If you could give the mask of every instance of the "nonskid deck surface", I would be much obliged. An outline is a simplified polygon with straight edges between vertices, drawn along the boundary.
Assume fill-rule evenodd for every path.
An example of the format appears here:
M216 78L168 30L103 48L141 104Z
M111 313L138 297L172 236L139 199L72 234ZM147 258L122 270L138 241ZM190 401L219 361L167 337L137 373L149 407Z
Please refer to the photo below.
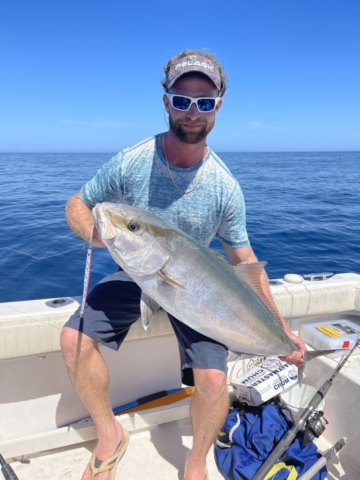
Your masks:
M190 450L192 443L191 427L189 418L160 425L144 431L131 434L129 446L125 455L119 464L117 471L116 479L131 480L182 480L185 460ZM69 447L24 457L31 460L29 464L12 461L11 465L20 480L80 480L83 472L96 445L96 441L90 441L73 448ZM354 480L359 474L353 471L344 470L341 464L341 453L328 463L328 471L327 480ZM220 480L224 478L217 469L214 458L213 449L211 449L207 458L207 464L210 480ZM329 447L321 437L317 442L320 451L325 452Z
M192 446L192 431L189 418L160 425L144 431L131 434L129 446L117 469L116 479L131 480L182 480L183 476L185 460ZM90 441L74 448L67 447L56 451L43 452L37 455L25 456L26 459L30 458L30 464L25 464L18 462L11 463L12 467L20 480L80 480L84 470L96 445L96 441ZM217 469L212 448L208 455L207 464L210 480L219 480L223 478Z

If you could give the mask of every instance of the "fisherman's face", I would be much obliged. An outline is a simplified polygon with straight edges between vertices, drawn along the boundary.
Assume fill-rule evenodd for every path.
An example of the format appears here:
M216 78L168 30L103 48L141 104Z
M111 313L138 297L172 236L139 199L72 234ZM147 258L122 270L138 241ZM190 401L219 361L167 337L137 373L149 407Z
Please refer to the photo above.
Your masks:
M188 111L181 111L174 108L171 104L170 100L164 95L163 99L166 109L169 114L169 127L178 138L183 142L189 144L195 144L205 139L214 126L216 114L222 104L222 99L219 100L214 110L210 112L199 112L197 106L193 103ZM218 91L210 79L203 75L193 74L185 74L179 78L168 93L187 96L195 98L204 97L209 97L214 98L218 97Z

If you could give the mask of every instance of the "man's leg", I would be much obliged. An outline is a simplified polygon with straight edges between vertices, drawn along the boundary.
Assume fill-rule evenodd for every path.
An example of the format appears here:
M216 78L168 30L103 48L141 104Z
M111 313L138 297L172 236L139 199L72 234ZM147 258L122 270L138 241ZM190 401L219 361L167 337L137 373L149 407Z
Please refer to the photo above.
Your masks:
M68 369L69 375L76 391L88 410L96 426L98 433L98 443L95 450L97 458L101 460L109 457L114 453L122 438L123 432L121 425L117 422L113 414L109 400L107 390L109 382L109 375L107 366L97 347L97 343L89 337L71 328L64 327L61 337L64 358ZM83 480L92 480L89 464L82 477ZM96 476L96 480L106 480L108 476L107 471Z
M110 457L114 454L123 436L123 429L113 415L108 395L109 374L107 366L98 348L99 342L113 349L117 350L124 339L132 323L136 321L140 314L140 300L141 290L124 272L120 271L101 281L89 294L84 319L80 319L78 311L71 317L62 330L61 343L64 357L71 380L80 398L84 403L95 423L98 433L98 443L95 450L96 457L100 460ZM92 478L89 464L83 475L82 480L88 480ZM107 480L108 472L97 474L95 480Z
M169 318L178 340L183 383L187 385L195 385L195 389L190 406L190 412L193 429L193 446L186 462L184 480L204 480L205 476L206 456L223 424L228 411L229 405L227 386L227 361L228 351L225 346L211 339L192 329L169 314Z
M190 410L191 419L193 430L193 447L187 459L185 469L184 480L204 480L205 476L206 460L206 456L223 424L229 409L229 403L226 376L225 373L219 370L194 368L193 371L196 388L191 401Z

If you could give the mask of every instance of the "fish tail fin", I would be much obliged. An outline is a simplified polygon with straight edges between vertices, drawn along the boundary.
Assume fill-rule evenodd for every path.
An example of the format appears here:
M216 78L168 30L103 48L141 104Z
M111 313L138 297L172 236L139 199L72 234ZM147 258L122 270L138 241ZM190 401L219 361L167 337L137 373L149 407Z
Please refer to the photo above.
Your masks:
M330 350L325 350L307 351L304 355L304 363L300 366L298 368L298 382L301 387L302 383L304 372L306 366L309 361L320 356L325 356L329 354L337 353L342 354L344 351L344 349L328 349Z
M321 356L325 356L327 355L336 353L343 354L344 350L345 349L330 349L326 350L320 350L310 351L306 351L304 355L304 362L307 362L313 359L314 358Z

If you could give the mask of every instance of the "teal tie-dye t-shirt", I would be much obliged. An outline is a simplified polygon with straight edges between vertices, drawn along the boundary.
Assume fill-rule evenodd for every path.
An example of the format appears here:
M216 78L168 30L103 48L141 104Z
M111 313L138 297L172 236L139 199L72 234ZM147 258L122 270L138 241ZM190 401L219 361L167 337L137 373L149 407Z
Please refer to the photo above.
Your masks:
M92 209L96 203L107 202L122 202L152 213L179 228L199 241L202 245L208 245L214 236L227 245L234 247L241 247L249 244L246 228L246 218L244 198L239 184L219 157L209 148L204 161L203 172L201 163L191 168L178 168L169 164L172 179L170 178L166 162L160 147L161 134L149 138L132 147L123 150L104 165L91 180L82 187L81 193L86 204ZM176 188L174 183L184 192L196 187L192 192L187 194L183 193Z

